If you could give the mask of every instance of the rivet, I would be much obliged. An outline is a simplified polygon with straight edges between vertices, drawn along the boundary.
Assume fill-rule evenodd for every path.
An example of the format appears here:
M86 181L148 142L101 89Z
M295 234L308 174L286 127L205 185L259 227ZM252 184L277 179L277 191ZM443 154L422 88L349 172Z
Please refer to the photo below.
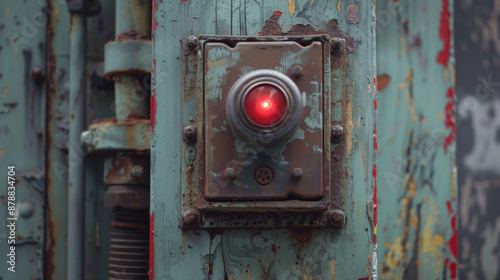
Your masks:
M31 217L34 211L34 207L32 203L27 201L26 201L19 203L19 215L24 218L28 218Z
M303 68L300 66L294 66L292 69L292 75L296 77L299 77L303 75Z
M225 174L224 172L225 177L226 177L230 179L235 178L236 174L235 175L235 170L232 168L229 168L225 169Z
M138 165L136 165L132 167L130 171L130 175L135 178L141 177L142 176L144 172L143 171L143 167Z
M303 175L303 170L299 168L294 168L292 172L292 174L293 178L298 179L300 179Z

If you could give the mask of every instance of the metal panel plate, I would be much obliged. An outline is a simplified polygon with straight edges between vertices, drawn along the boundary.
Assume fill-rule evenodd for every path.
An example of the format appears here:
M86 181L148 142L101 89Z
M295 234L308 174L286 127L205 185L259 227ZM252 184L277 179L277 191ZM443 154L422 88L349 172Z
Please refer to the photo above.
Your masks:
M220 42L207 42L204 47L204 95L205 113L205 198L212 201L231 200L283 200L294 198L301 200L320 200L323 196L323 95L323 44L319 41L314 41L304 45L291 41L271 41L267 42L239 42L233 46ZM282 142L272 146L257 146L240 137L235 136L233 129L228 124L226 113L226 105L231 88L240 77L250 72L263 69L272 69L284 74L292 80L300 91L304 107L299 126L289 138ZM271 181L264 185L255 181L261 167L269 168ZM293 66L302 66L303 74L299 77L292 76ZM302 177L297 179L291 175L296 167L303 171ZM224 175L227 168L234 170L234 179ZM270 138L275 136L272 132Z

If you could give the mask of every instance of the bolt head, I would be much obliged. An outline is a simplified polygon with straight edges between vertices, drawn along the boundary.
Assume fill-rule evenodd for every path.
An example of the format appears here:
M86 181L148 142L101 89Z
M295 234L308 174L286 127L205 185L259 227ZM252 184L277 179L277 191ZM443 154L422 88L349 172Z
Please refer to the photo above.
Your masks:
M292 172L292 176L296 179L298 179L302 177L303 175L303 170L299 168L294 168Z
M186 211L183 215L182 221L185 226L191 225L191 226L199 224L201 220L201 213L197 210L193 209L189 209L191 210Z
M137 178L141 177L144 173L143 167L138 165L136 165L132 167L130 171L130 175L135 178Z
M331 131L331 141L335 143L339 143L343 140L344 136L344 129L342 126L338 125L333 125Z
M197 130L195 126L189 125L183 128L183 138L186 143L186 144L191 145L195 144L197 140Z
M198 44L198 38L194 36L189 36L187 39L187 45L190 50L195 50L197 48Z
M235 175L235 170L232 168L227 168L225 171L224 176L225 174L225 177L230 179L235 178L236 174Z
M329 225L333 227L340 228L344 227L345 223L345 216L343 211L339 210L335 209L337 210L330 210L326 212L326 221L328 224Z

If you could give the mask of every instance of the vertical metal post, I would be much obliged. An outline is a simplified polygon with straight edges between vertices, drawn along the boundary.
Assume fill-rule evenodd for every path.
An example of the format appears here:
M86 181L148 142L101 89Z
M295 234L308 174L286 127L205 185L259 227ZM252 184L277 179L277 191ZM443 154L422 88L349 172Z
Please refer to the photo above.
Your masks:
M69 90L70 117L69 128L69 152L68 159L69 163L68 188L68 260L68 271L67 280L73 280L82 279L83 275L84 239L83 232L84 234L84 164L83 153L80 141L80 135L85 127L86 105L86 15L75 13L71 13L70 40L70 66L69 79L70 83Z

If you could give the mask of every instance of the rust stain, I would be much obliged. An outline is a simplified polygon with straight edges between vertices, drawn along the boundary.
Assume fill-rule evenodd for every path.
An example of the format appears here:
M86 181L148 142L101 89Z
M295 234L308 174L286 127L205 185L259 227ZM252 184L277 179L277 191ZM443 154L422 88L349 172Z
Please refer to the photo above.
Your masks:
M267 20L266 19L265 24L262 29L258 34L258 36L271 36L275 35L279 36L282 35L282 31L281 27L278 22L279 19L282 14L283 13L279 11L275 11L271 17Z
M354 3L348 5L346 11L346 21L350 24L356 24L359 22L360 18L359 19L360 9L360 3Z
M309 243L311 240L313 232L313 230L309 228L305 228L307 229L290 229L289 231L295 239L299 244Z
M333 280L335 277L335 271L336 261L337 260L333 259L332 260L331 259L329 263L331 278Z
M377 76L377 88L376 86L377 92L378 92L382 91L388 87L391 81L391 77L387 74L382 74L384 75Z
M51 152L54 147L52 136L54 132L51 128L51 124L53 120L52 112L53 108L56 104L56 90L55 86L56 66L56 57L54 48L55 42L55 34L53 18L50 18L47 27L47 93L46 112L47 116L46 121L46 133L45 166L49 170L52 162L51 159ZM50 200L50 195L47 195L45 203L47 212L47 221L48 245L45 252L46 260L46 266L45 275L47 279L53 279L55 270L55 249L56 243L55 232L56 226L52 218L53 214L52 206L54 205ZM50 194L52 185L52 172L46 172L46 192ZM53 8L52 1L47 1L47 8L50 12Z

